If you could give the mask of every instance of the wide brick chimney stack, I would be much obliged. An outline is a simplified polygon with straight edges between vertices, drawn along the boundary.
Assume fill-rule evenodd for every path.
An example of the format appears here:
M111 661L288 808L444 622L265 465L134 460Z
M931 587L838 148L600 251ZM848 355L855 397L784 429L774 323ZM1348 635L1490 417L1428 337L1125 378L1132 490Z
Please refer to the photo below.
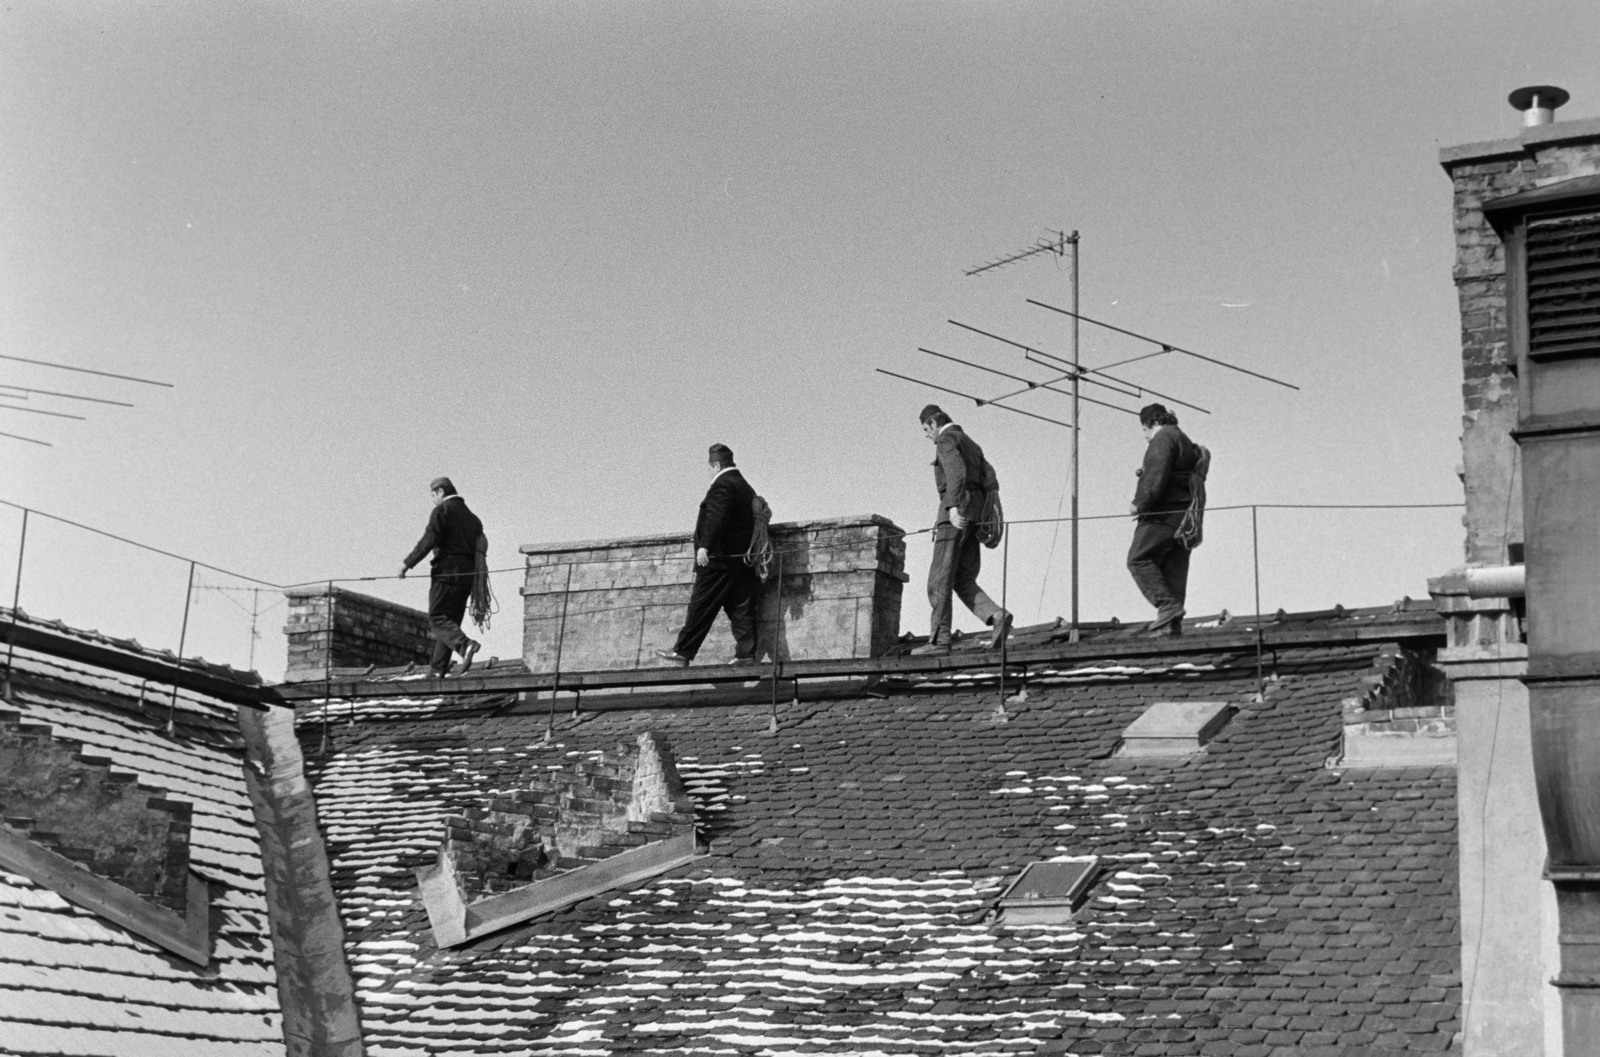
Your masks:
M524 659L532 672L565 671L655 667L654 650L670 648L684 619L694 575L689 533L523 546L526 557ZM762 659L829 659L882 656L898 638L905 558L904 532L887 519L875 515L771 525L770 534L777 559L758 605L758 656ZM734 646L725 621L719 619L696 661L714 663L731 660Z

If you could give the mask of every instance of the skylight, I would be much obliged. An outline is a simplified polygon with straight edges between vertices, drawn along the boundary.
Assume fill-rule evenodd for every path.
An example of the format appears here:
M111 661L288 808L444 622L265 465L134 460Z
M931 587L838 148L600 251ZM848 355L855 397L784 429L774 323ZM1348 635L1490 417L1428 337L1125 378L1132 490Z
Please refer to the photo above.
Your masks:
M1073 914L1100 873L1100 860L1095 855L1028 864L999 899L999 914L1001 922L1011 925L1058 924L1071 922Z

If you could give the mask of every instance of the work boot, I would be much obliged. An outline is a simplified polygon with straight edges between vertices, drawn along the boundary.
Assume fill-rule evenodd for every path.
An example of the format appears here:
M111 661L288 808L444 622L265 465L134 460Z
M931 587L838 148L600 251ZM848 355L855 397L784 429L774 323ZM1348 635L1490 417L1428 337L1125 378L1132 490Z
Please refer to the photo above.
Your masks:
M1145 630L1152 634L1181 636L1181 623L1186 611L1182 606L1174 603L1159 607L1156 619L1149 624Z
M1006 611L1001 610L992 617L990 622L994 630L986 648L990 650L1000 649L1005 643L1011 632L1014 621L1013 615Z
M458 676L463 675L472 667L475 656L481 647L481 643L469 639L466 647L461 653L462 659L461 664L454 674Z
M669 663L682 667L687 667L690 663L691 659L680 654L675 650L658 650L655 654L658 658Z
M754 666L760 662L754 657L736 657L727 663L731 666Z
M910 651L910 656L916 657L937 656L946 656L950 654L951 650L949 643L937 643L929 640L929 642Z

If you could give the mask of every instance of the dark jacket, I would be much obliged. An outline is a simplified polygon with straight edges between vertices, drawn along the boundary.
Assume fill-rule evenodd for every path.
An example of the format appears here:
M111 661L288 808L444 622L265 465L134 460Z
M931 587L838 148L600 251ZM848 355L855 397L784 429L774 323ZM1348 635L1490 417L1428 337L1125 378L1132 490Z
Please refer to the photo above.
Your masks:
M470 511L461 496L450 496L432 509L424 534L402 563L409 570L431 551L435 552L430 570L434 578L473 572L476 543L483 530L481 520Z
M976 521L981 517L985 494L984 456L981 447L963 432L958 425L951 424L940 432L936 440L936 457L933 463L936 487L939 493L940 503L935 524L949 522L949 508L958 508L965 518Z
M709 568L744 567L743 556L749 549L754 529L753 502L756 494L737 468L731 468L715 477L700 505L693 540L693 547L707 549L710 561Z
M1167 425L1160 428L1148 443L1133 500L1140 521L1178 525L1192 497L1191 475L1200 460L1200 449L1176 425Z

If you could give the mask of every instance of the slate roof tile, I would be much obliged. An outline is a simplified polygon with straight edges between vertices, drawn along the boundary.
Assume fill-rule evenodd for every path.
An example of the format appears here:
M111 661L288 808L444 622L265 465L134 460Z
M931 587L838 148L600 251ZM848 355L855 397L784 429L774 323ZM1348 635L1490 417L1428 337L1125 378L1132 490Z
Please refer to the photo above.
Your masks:
M18 649L15 659L15 701L7 704L26 721L48 727L53 737L83 742L85 752L193 807L189 864L212 882L213 959L209 968L201 970L21 876L0 870L0 1045L7 1054L124 1055L135 1052L159 1052L165 1057L282 1055L284 1047L257 838L243 775L243 754L232 705L184 692L175 709L176 737L164 733L170 695L110 673ZM118 648L134 652L136 644L117 642Z
M769 738L765 707L659 708L559 716L549 745L544 713L505 709L505 698L334 703L326 711L330 752L307 757L325 829L370 1053L863 1053L1002 1052L1121 1053L1378 1052L1396 1037L1448 1047L1455 1028L1454 771L1329 772L1344 698L1354 692L1376 653L1373 646L1278 651L1278 677L1256 703L1253 665L1197 654L1187 667L1116 665L1036 684L995 723L993 690L975 688L779 706L780 732ZM673 744L712 856L635 887L446 952L434 948L410 870L433 860L441 818L647 729L661 730ZM1072 925L1014 929L985 919L1004 882L1027 861L1067 853L1103 855L1109 870ZM1200 757L1158 764L1110 758L1120 731L1154 700L1232 700L1241 710ZM322 746L323 714L311 709L301 720L308 755ZM1397 1019L1372 999L1381 988L1397 993ZM1351 1000L1369 1003L1382 1032L1353 1014Z

